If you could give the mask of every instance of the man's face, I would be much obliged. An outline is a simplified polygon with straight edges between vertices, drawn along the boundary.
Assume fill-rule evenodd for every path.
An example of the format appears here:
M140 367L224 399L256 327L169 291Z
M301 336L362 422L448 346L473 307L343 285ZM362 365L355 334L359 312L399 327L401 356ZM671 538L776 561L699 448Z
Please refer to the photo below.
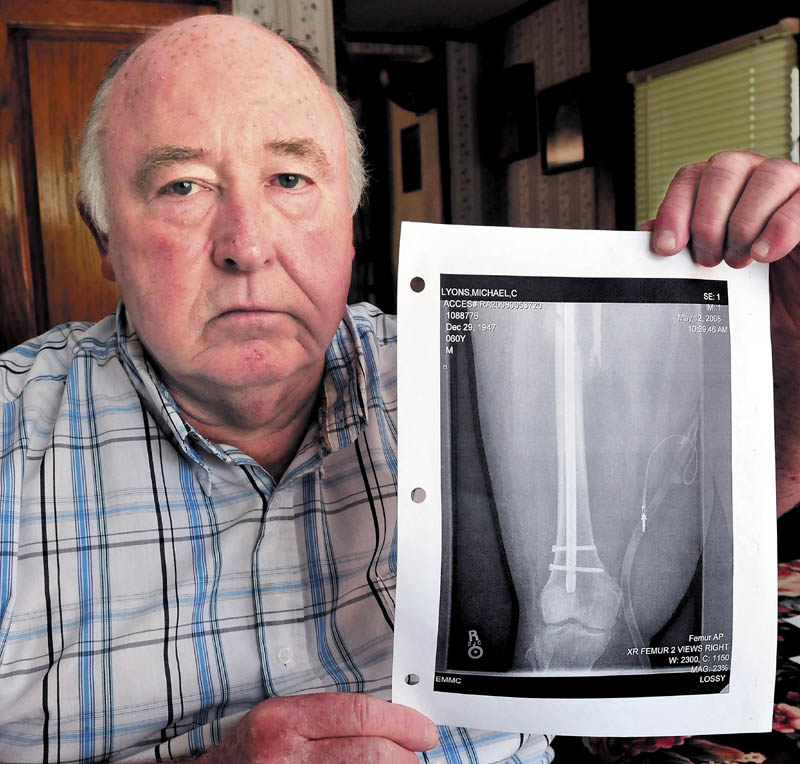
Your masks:
M104 153L110 228L103 273L117 281L127 310L143 342L161 368L173 393L215 395L319 374L327 346L344 312L353 249L343 129L339 114L325 87L296 53L283 42L254 26L221 20L175 26L144 44L119 73L107 105Z

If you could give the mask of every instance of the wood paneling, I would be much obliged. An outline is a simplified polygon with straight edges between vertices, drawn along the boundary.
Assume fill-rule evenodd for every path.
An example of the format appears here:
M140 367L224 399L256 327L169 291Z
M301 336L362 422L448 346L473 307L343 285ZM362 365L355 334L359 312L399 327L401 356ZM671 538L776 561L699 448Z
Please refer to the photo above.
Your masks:
M115 288L100 277L98 253L77 214L74 201L78 188L76 149L81 127L95 88L115 50L151 30L184 17L230 9L230 2L156 2L152 0L0 0L0 242L0 352L62 321L77 319L96 320L111 311L116 301Z
M99 255L91 236L78 215L74 200L79 183L77 161L78 137L98 81L98 73L102 73L112 55L120 46L119 42L48 39L29 39L27 43L28 68L31 87L31 111L41 227L42 256L48 312L47 323L54 324L77 319L96 320L114 310L118 297L117 286L101 277Z

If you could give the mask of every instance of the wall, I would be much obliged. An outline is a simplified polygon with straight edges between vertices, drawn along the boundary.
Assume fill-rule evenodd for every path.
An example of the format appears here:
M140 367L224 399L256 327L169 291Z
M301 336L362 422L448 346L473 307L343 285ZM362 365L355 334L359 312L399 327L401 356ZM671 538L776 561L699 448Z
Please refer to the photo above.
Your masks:
M443 222L441 177L440 170L438 115L435 108L422 115L417 115L389 101L389 116L391 151L390 167L392 211L392 271L396 283L399 250L400 232L402 221L415 221L437 223ZM421 186L415 190L404 192L402 174L401 130L416 125L420 128L420 154Z
M534 61L537 91L590 71L589 0L555 0L547 5L513 24L506 32L503 55L503 65L508 66L527 61ZM592 166L545 177L541 170L541 159L538 155L511 163L507 172L507 221L509 225L568 228L592 228L598 226L595 196L595 171Z
M336 82L334 47L333 6L332 0L233 0L233 13L263 25L278 29L301 42L315 53L331 82Z

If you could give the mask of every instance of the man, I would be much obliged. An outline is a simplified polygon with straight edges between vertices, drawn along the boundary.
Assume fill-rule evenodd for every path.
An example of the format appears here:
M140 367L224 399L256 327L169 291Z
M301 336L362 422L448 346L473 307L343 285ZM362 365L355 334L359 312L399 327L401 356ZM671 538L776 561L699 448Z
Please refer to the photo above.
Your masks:
M551 757L546 738L437 728L418 713L389 703L395 563L396 467L394 322L369 305L344 308L352 253L350 215L360 193L352 127L345 108L296 50L271 33L240 19L213 15L179 22L145 41L103 87L86 135L100 157L85 160L85 191L78 203L99 244L104 275L117 281L123 299L118 315L93 326L66 324L0 358L0 699L0 761L166 760L198 755L206 762L415 761L420 750L431 760L547 762ZM790 222L800 172L795 166L739 154L719 157L678 176L654 225L654 245L664 254L676 253L692 234L698 261L781 259L800 238L800 227ZM796 338L794 294L776 290L776 316Z

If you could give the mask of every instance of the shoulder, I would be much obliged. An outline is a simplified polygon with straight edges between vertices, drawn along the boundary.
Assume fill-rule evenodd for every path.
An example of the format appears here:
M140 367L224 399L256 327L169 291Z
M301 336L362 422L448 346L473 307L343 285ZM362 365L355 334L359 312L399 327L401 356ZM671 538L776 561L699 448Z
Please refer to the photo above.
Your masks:
M55 391L65 386L77 359L85 359L91 364L92 360L101 364L117 354L117 348L114 316L110 316L97 323L77 322L63 324L0 355L0 404L11 404L33 389L45 387L57 395Z

